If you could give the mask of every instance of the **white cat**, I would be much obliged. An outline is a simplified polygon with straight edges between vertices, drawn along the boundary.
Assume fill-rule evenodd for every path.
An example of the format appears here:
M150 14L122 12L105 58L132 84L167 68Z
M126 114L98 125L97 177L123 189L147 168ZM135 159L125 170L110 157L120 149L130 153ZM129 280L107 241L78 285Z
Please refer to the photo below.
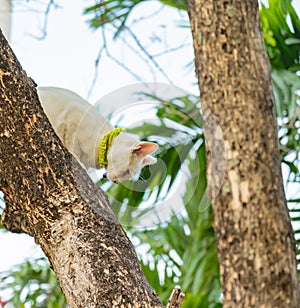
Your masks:
M124 180L134 178L144 166L154 164L158 160L149 154L157 150L157 144L150 142L145 142L139 141L135 135L124 132L115 130L108 120L99 113L96 108L91 105L78 95L71 91L62 88L52 87L39 87L37 90L41 103L46 114L55 131L65 146L77 159L86 169L107 167L107 177L112 181L117 184ZM112 139L110 144L105 141L109 139Z

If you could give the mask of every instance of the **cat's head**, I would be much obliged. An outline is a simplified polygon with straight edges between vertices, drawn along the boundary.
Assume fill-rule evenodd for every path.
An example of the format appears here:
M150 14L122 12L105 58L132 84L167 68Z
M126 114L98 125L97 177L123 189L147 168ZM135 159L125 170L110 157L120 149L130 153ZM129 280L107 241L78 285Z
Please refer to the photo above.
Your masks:
M108 163L106 175L112 181L117 184L125 180L129 179L133 179L138 176L142 168L147 165L151 165L156 163L157 159L150 155L158 149L158 145L152 142L147 142L139 141L134 135L127 133L122 132L118 136L114 138L112 143L107 153L107 159Z

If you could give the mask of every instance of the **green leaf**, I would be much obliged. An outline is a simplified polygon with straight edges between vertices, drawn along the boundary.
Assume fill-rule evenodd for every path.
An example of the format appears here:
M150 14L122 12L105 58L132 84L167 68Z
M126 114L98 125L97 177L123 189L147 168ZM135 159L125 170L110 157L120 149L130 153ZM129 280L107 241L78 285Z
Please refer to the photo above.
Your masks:
M54 274L45 258L41 258L29 261L29 260L18 266L15 266L12 270L2 273L1 272L0 287L0 291L8 291L12 290L14 291L10 298L6 300L15 307L25 307L25 305L30 305L30 307L47 307L50 303L51 307L67 307L64 297L57 282ZM59 306L54 303L58 302Z
M187 9L186 4L186 0L161 0L159 1L166 5L173 7L180 10L185 10Z

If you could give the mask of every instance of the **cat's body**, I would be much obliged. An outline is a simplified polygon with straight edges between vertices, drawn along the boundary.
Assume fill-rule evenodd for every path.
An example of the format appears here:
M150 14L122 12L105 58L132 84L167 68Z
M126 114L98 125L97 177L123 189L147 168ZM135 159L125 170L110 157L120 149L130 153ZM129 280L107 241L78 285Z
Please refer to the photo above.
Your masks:
M86 169L91 168L100 168L99 161L99 151L101 142L106 134L110 133L114 129L110 122L105 118L91 105L78 95L71 91L62 88L52 87L39 87L37 90L42 106L54 129L65 146L77 159ZM135 135L122 132L112 139L112 143L107 152L107 175L114 183L118 183L127 179L131 179L140 171L143 166L156 163L156 159L149 154L153 152L157 149L157 145L150 142L142 142L137 139Z

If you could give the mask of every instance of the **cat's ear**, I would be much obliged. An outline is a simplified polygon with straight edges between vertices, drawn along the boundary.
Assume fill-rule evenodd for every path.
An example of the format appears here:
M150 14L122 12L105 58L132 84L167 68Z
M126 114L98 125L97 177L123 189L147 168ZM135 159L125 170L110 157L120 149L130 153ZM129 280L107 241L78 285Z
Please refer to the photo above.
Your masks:
M142 159L149 154L152 153L158 149L158 145L152 142L139 142L132 150L132 154L136 154L139 159Z

